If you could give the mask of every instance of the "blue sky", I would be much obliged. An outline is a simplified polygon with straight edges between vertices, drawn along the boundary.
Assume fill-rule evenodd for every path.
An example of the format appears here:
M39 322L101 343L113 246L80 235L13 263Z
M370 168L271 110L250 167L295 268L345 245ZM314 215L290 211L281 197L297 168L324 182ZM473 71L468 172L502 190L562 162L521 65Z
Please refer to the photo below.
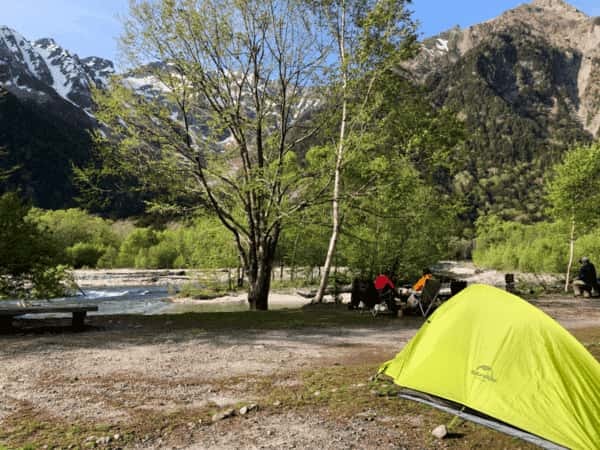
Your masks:
M6 25L16 30L31 41L43 37L52 37L62 46L82 57L91 56L99 56L111 59L117 62L117 49L116 40L120 33L121 25L119 18L127 13L129 0L0 0L0 25ZM465 27L497 16L507 9L512 8L529 0L413 0L412 9L421 25L420 30L422 37L430 36L457 25ZM600 0L571 0L570 3L591 16L600 16Z

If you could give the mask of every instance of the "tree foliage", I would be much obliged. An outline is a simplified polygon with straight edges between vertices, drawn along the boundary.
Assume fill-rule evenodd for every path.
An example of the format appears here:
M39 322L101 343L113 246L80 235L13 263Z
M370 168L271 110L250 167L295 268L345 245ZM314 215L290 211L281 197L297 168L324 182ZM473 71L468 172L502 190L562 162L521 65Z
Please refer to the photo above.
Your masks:
M380 1L360 0L312 0L312 4L322 25L322 34L330 38L334 48L331 67L333 92L330 102L338 104L341 111L337 128L339 132L335 139L335 158L332 167L333 180L332 197L332 228L325 260L321 282L315 298L317 302L322 301L341 230L341 214L343 191L342 181L345 160L349 152L362 150L351 145L352 141L361 136L364 124L371 123L368 111L374 84L389 71L397 68L400 62L413 54L416 40L415 25L406 6L409 2L405 0L384 0Z
M70 286L70 278L67 267L57 264L59 249L52 238L51 234L42 227L38 227L28 216L30 206L22 202L18 195L14 193L5 193L0 198L0 297L36 298L43 297L49 298L63 295Z
M564 155L563 161L555 166L547 186L549 200L551 204L551 214L558 219L574 219L579 226L587 228L598 223L600 213L596 207L600 199L600 178L598 174L600 170L600 143L575 147Z
M598 223L600 215L596 210L595 206L600 199L600 180L597 175L600 168L600 144L596 143L586 146L576 147L566 153L562 162L554 167L554 175L548 185L548 197L552 205L552 212L554 216L570 224L571 231L570 236L569 259L566 277L565 292L568 288L571 267L573 262L575 250L576 232L581 232Z
M158 98L148 98L134 93L120 80L115 80L109 94L98 96L99 118L110 126L118 140L119 160L123 156L144 175L142 186L165 186L171 205L182 206L178 200L182 191L193 198L203 197L187 206L208 206L232 235L249 280L249 300L252 308L266 309L273 259L284 219L308 206L311 200L307 195L315 176L297 155L304 141L313 135L318 126L303 118L303 107L309 94L317 99L325 58L320 35L313 26L310 11L299 1L178 0L133 1L122 42L125 56L134 65L151 62L158 63L144 66L147 73L164 85L163 93L177 108L179 120L174 120L173 115ZM193 125L206 122L207 128L200 130Z

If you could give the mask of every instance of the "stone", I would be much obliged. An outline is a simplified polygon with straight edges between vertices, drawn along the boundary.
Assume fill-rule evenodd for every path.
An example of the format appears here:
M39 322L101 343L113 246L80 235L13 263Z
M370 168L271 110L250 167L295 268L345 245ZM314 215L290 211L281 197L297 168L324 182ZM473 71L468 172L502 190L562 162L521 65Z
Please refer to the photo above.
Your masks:
M249 411L247 406L242 406L244 407L240 408L239 413L241 415L246 415L248 412Z
M447 429L445 425L440 425L434 429L431 434L435 437L439 439L443 439L448 433Z
M217 413L212 416L212 421L215 422L231 417L235 415L235 410L233 409L228 409Z

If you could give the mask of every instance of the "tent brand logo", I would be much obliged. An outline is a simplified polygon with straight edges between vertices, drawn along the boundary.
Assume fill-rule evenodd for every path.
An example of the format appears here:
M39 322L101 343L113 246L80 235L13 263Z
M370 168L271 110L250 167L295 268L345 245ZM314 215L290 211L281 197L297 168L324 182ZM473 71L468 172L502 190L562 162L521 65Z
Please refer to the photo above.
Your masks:
M471 371L472 375L476 376L484 380L484 381L488 381L496 383L498 381L494 378L493 374L493 370L492 367L485 365L480 365L475 369Z

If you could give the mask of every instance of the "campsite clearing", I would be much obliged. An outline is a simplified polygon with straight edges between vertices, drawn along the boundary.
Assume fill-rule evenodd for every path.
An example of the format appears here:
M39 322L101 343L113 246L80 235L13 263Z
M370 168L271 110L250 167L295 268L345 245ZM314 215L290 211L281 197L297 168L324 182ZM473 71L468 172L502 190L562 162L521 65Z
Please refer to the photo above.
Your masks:
M531 445L469 423L457 424L450 439L439 441L429 434L437 425L449 422L451 416L395 396L396 389L392 384L369 381L380 363L394 356L416 332L422 321L417 316L394 319L359 314L331 304L297 310L262 313L215 313L148 317L136 316L90 317L86 333L72 333L68 323L49 319L16 335L0 336L0 437L0 444L10 448L55 446L146 448L458 448L535 448ZM567 326L595 357L600 359L600 301L553 296L535 302ZM235 415L213 422L213 417L234 408ZM240 415L240 408L256 403L259 408Z

